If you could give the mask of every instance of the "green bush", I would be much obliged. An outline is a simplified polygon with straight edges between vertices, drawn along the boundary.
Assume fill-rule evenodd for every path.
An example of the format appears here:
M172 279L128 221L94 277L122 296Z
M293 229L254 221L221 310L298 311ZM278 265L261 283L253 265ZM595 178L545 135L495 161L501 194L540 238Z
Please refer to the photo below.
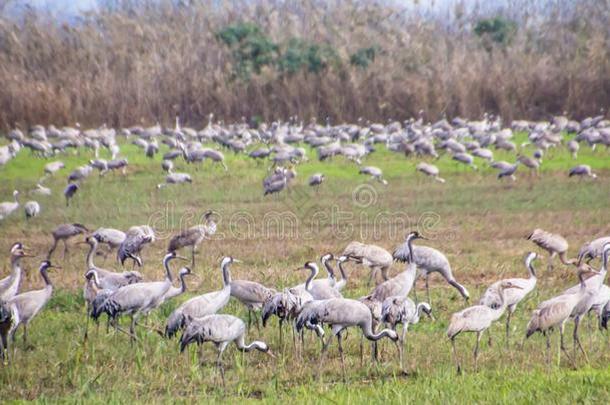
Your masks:
M277 66L280 71L290 73L294 73L302 69L306 69L311 73L319 73L325 69L334 60L339 59L335 51L327 45L312 44L297 38L291 38L288 42L284 50L278 59Z
M498 44L505 45L510 42L511 39L516 30L516 24L512 21L506 19L502 17L495 17L495 18L479 20L474 27L474 31L476 35L486 40L488 39Z
M360 48L354 53L350 56L350 64L365 69L375 60L376 55L378 52L378 47L369 47L367 48Z

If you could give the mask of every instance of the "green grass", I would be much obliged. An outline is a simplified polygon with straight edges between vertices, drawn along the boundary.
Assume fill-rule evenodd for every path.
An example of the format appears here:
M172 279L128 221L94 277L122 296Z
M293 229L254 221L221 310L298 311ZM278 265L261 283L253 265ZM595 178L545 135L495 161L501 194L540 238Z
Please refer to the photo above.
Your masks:
M364 163L382 168L390 184L385 187L358 174L357 166L340 158L320 163L310 149L310 160L298 166L298 177L290 192L263 198L261 182L268 168L226 151L229 173L207 163L197 167L178 162L177 170L192 173L194 184L157 190L155 184L164 181L159 159L149 160L134 145L121 146L130 163L127 177L112 173L98 180L96 172L85 181L72 206L66 209L61 193L69 171L93 158L89 152L58 156L68 167L44 183L55 191L52 197L35 197L42 205L42 215L26 223L21 212L0 223L0 252L5 252L14 241L22 240L42 256L51 244L50 230L61 222L82 222L92 228L103 226L125 229L135 224L152 223L159 233L159 241L144 250L144 275L151 280L161 278L160 262L168 237L210 208L220 212L218 235L203 244L187 294L152 313L147 322L160 327L173 308L192 295L220 288L219 259L226 254L245 261L233 267L233 277L255 280L280 288L301 282L304 275L291 270L329 250L338 254L348 241L358 238L391 249L401 242L407 228L422 227L433 240L425 242L446 252L458 279L467 286L475 302L487 285L501 277L525 275L521 257L534 246L523 238L536 226L563 234L569 239L571 256L583 241L608 233L609 153L601 148L594 152L583 147L576 162L561 148L544 157L540 178L531 177L520 170L515 184L497 182L494 172L477 158L478 172L462 167L445 156L434 162L448 182L440 185L414 173L417 160L386 151L380 144ZM503 321L491 328L492 347L483 342L478 374L472 371L473 335L458 336L458 347L467 373L456 376L445 331L451 314L465 306L455 291L434 276L431 285L435 322L424 319L409 330L405 363L410 375L401 375L393 346L384 341L381 364L371 364L368 344L363 367L359 359L359 332L349 331L346 347L348 370L344 381L335 342L324 365L318 365L319 343L307 335L303 362L293 355L290 332L286 330L285 348L279 347L276 320L260 332L253 328L247 338L266 340L279 357L275 361L257 352L243 355L231 348L225 355L227 387L223 390L212 365L198 366L196 348L180 356L177 345L141 328L139 343L132 347L123 334L106 334L104 324L83 343L85 321L81 291L85 249L76 245L68 262L55 257L64 269L50 275L58 286L50 303L32 324L28 334L33 348L25 351L18 334L17 355L13 365L0 368L0 397L4 400L37 400L41 402L138 402L262 400L268 402L326 403L403 402L459 403L608 402L609 365L608 333L596 331L593 320L584 324L582 339L592 361L588 366L580 357L575 371L566 360L546 371L543 337L535 336L519 347L530 312L539 302L576 283L573 270L558 265L553 273L544 271L545 257L536 262L540 273L539 289L519 307L514 319L511 349L505 350ZM35 158L26 150L0 170L0 201L9 200L15 187L23 192L21 201L26 202L26 191L34 187L47 160ZM367 293L365 270L350 264L350 280L344 296L357 298ZM601 176L595 181L567 179L567 170L577 162L590 164ZM38 288L37 259L23 261L27 271L22 290ZM328 178L317 194L306 185L308 175L320 171ZM268 218L278 212L295 216L296 221L282 228ZM246 319L246 311L233 301L224 311ZM368 204L353 198L363 186L373 195ZM8 272L8 261L4 253L2 277ZM205 356L210 364L214 353L208 346ZM509 154L496 153L496 158L511 161ZM249 227L235 218L249 218ZM517 144L523 143L524 135L518 134ZM115 266L110 258L103 267ZM419 283L419 298L425 296Z

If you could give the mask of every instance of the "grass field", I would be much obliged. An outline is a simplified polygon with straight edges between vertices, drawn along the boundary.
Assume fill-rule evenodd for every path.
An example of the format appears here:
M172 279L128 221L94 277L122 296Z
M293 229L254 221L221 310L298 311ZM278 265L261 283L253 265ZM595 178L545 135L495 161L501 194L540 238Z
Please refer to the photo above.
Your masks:
M536 227L563 234L569 240L571 257L584 241L609 233L610 153L602 149L593 152L583 147L576 162L563 150L552 151L544 159L540 177L529 176L521 167L516 183L497 182L494 172L478 159L476 172L459 166L444 155L436 163L447 183L439 184L415 174L416 159L386 151L382 145L364 163L381 167L390 185L384 186L359 175L357 167L341 158L319 163L312 152L310 161L298 166L298 177L290 192L263 198L261 183L268 167L226 151L228 172L207 163L199 167L178 162L177 170L193 174L193 184L156 190L155 184L164 181L159 158L150 161L133 145L124 144L121 149L130 162L127 176L113 173L99 179L96 172L85 181L72 206L66 209L61 192L69 170L90 160L89 151L59 157L68 167L44 183L55 191L52 197L35 197L42 204L41 216L26 222L22 211L0 223L3 276L10 271L6 251L18 239L42 256L24 261L26 271L22 291L42 286L36 268L51 242L50 231L61 222L81 222L94 229L101 226L125 229L132 225L149 223L156 228L160 240L144 250L144 274L150 279L162 278L161 259L169 237L179 229L192 224L209 208L219 212L218 235L202 245L188 294L168 303L148 318L149 324L161 326L172 309L193 294L215 290L221 285L219 261L226 254L244 261L231 267L233 279L252 279L277 288L299 283L306 275L291 270L328 252L339 253L351 239L374 243L391 250L403 241L405 232L416 227L432 240L425 242L446 252L458 280L467 286L475 303L487 285L501 277L526 275L522 256L535 247L524 238ZM259 353L243 355L232 348L225 354L227 386L223 389L212 364L198 365L195 347L186 355L179 355L177 340L169 341L143 329L139 330L140 342L132 347L125 335L105 332L104 326L83 343L85 319L81 287L86 249L74 244L69 259L61 261L61 251L55 260L64 268L50 275L56 286L52 303L33 321L28 336L33 347L24 350L19 334L14 364L0 369L0 397L5 400L120 402L204 401L245 400L358 403L373 401L455 403L608 402L610 370L609 333L598 332L594 320L586 321L581 336L592 363L579 359L576 371L564 360L547 371L544 359L544 340L537 334L520 347L529 315L537 303L576 283L575 270L558 265L552 273L547 272L544 254L535 262L539 273L538 289L516 310L510 349L505 348L503 321L491 328L492 346L483 343L478 373L472 372L473 335L459 336L456 342L467 371L457 376L445 332L451 314L465 306L457 292L435 276L431 285L435 322L425 318L408 333L405 365L409 375L401 374L393 345L383 342L382 362L372 365L367 344L364 365L359 364L359 331L349 331L346 347L347 376L343 379L335 342L324 365L318 365L319 343L307 335L304 362L297 361L290 343L280 348L276 320L259 332L253 327L247 338L265 340L278 355L275 361ZM21 203L33 197L25 196L42 176L45 161L24 151L0 170L0 201L10 200L13 188L22 190ZM343 295L352 298L367 294L366 273L360 266L348 265L351 277ZM577 162L590 164L600 177L593 182L567 178L567 170ZM307 176L321 170L328 178L317 194L306 185ZM233 300L224 311L246 319L246 311ZM508 154L497 153L496 159L513 160ZM212 346L206 348L206 359L212 360ZM425 296L422 283L417 285L419 297ZM399 271L403 265L395 264L391 273ZM103 267L115 266L110 258ZM559 336L552 337L555 350ZM571 324L565 334L571 337Z

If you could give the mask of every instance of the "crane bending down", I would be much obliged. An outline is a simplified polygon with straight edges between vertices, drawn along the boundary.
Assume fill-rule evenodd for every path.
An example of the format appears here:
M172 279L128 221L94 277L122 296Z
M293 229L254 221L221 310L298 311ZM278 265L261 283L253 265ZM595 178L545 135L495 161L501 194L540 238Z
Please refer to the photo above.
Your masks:
M357 241L353 241L347 245L342 254L351 260L362 264L370 269L370 274L368 284L369 286L374 279L377 284L377 272L381 271L383 280L388 280L388 270L392 265L393 260L391 254L381 247L374 245L368 245Z
M215 234L217 226L212 217L213 211L208 211L202 216L206 223L202 224L196 225L185 230L171 238L168 247L167 251L171 252L190 246L191 248L191 265L194 269L195 263L195 256L197 247L202 243L204 239L208 238Z
M217 351L216 365L220 372L222 377L223 387L225 383L224 368L222 362L222 355L226 349L230 342L234 342L239 351L248 352L255 349L272 357L276 358L266 343L261 341L254 341L249 344L245 344L245 339L246 325L242 320L232 315L220 314L212 314L199 318L192 318L188 316L188 325L181 336L180 343L180 352L182 353L190 343L196 343L200 345L206 342L211 342L215 344Z
M564 265L574 265L578 261L575 259L567 259L568 243L564 237L560 235L547 232L541 229L537 228L526 238L531 241L542 249L547 251L549 254L548 264L547 268L549 271L553 269L553 259L558 255L560 260Z
M510 328L511 315L515 312L517 306L535 287L537 283L537 279L533 263L537 256L536 252L530 252L526 255L525 264L530 276L529 278L511 278L495 282L486 290L479 303L492 308L496 308L500 306L502 302L500 287L503 282L509 282L521 288L511 288L504 291L506 303L508 311L506 319L506 343L507 349L509 344Z
M450 324L447 330L447 335L451 342L453 354L457 365L457 372L461 374L461 365L455 345L455 338L462 332L476 332L476 342L474 352L474 367L476 373L478 366L478 359L479 345L482 334L488 328L504 314L507 304L506 291L511 288L520 289L520 287L504 280L499 286L501 301L500 307L493 308L483 305L477 305L469 307L456 313L451 317Z
M333 298L331 299L311 302L304 306L296 321L296 325L297 331L301 331L303 327L316 330L319 336L323 339L324 331L320 324L330 324L332 333L327 339L322 348L319 366L321 367L324 362L324 356L334 336L337 337L343 372L345 373L345 367L342 343L342 333L346 328L355 326L360 328L365 337L369 340L376 341L386 337L395 342L399 339L396 332L390 329L384 329L378 333L374 333L372 327L373 322L372 315L368 307L359 301L350 299L340 298ZM396 344L400 357L402 352L400 346Z
M428 300L431 305L429 289L429 277L431 273L438 272L452 286L457 289L464 299L468 300L470 296L468 290L456 280L452 273L452 269L446 256L441 252L433 248L425 246L414 246L410 249L406 241L395 250L393 256L395 260L403 262L408 262L412 259L420 271L420 274L424 276Z

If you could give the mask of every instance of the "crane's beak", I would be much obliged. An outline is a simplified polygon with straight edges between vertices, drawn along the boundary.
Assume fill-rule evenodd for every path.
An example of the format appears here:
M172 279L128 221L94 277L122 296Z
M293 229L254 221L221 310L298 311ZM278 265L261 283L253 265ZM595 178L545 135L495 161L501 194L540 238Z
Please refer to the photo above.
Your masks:
M188 261L190 260L185 257L181 256L179 256L178 255L174 257L177 259L184 260L184 261Z
M238 263L242 263L242 261L237 259L233 259L233 262Z
M264 353L271 357L275 359L276 357L274 353L269 349L270 350L268 350Z
M62 267L61 266L57 266L52 264L49 264L48 268L58 269L62 269Z

